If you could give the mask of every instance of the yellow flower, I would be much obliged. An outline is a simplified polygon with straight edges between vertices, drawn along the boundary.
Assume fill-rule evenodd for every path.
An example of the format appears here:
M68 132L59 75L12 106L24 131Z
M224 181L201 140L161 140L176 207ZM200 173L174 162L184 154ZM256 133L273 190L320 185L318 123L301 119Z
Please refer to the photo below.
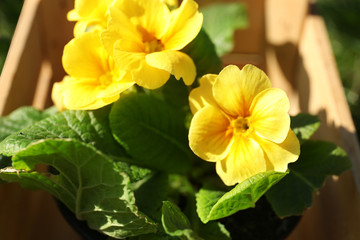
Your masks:
M53 100L56 106L60 109L97 109L114 102L119 99L119 94L131 87L134 83L129 75L124 72L116 65L111 57L107 53L100 40L100 36L98 32L87 32L72 40L65 46L62 59L64 68L69 76L66 76L63 81L54 85L52 95Z
M184 0L178 9L170 11L166 4L161 0L116 0L110 10L110 18L107 30L102 33L102 38L104 45L108 52L114 56L114 60L122 66L127 71L131 72L134 80L138 85L150 89L154 89L159 87L166 83L172 73L178 80L182 78L185 84L189 85L193 83L196 75L196 69L194 63L190 57L184 53L179 51L194 39L197 35L201 28L203 19L202 14L198 12L198 5L192 0Z
M163 2L167 4L170 8L177 7L178 7L179 3L178 5L178 0L162 0Z
M102 30L106 28L109 15L108 9L113 0L75 0L74 5L74 9L69 11L67 17L69 21L77 21L77 22L74 28L74 35L76 37L90 29L94 30Z
M217 75L206 75L200 79L200 87L193 90L189 95L190 106L194 116L191 122L189 133L189 144L194 153L204 160L216 163L216 171L224 183L229 186L241 182L258 173L272 170L285 173L288 164L297 160L300 153L300 147L298 139L290 128L290 118L288 113L290 105L287 97L284 91L272 87L269 79L261 70L251 65L247 65L241 70L235 66L231 65L226 67Z

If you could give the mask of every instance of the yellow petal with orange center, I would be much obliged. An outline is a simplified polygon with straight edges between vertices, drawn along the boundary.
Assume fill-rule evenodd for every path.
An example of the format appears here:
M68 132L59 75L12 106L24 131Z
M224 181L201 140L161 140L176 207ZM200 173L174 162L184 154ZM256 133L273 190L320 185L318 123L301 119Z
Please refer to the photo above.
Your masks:
M65 46L62 59L64 70L71 76L77 78L96 78L102 75L106 72L110 70L109 67L108 55L106 51L103 47L101 43L99 33L95 32L89 32L83 34L77 38L73 39Z
M174 51L167 50L167 51L156 52L146 55L146 62L152 67L164 70L175 76L178 81L181 77L186 85L190 85L194 82L196 75L196 69L195 65L193 61L189 56L182 52Z
M161 37L163 43L166 49L179 50L183 48L195 38L201 29L203 21L203 15L198 12L198 6L196 2L192 0L184 0L179 7L171 12L171 18L169 26L164 36Z
M96 109L102 107L115 101L119 98L119 94L129 88L135 83L132 79L132 76L123 71L114 63L113 58L108 55L100 40L100 32L87 32L69 42L65 47L63 57L63 64L66 71L69 75L62 83L55 84L53 91L53 97L54 101L59 102L63 99L63 105L68 109ZM62 105L55 103L60 107Z
M222 180L226 185L231 186L241 182L254 175L258 173L263 172L267 170L266 166L266 162L265 158L264 153L260 146L256 141L251 138L245 137L235 137L232 145L228 155L223 160L216 163L216 169L217 173Z
M170 11L166 4L159 0L115 0L114 4L114 8L118 9L124 13L140 31L144 31L154 37L159 38L165 32L168 21L170 15Z
M291 129L290 129L286 138L282 143L278 144L261 138L257 138L257 141L261 147L264 151L267 159L269 163L267 170L272 170L280 172L285 172L288 168L288 164L296 161L300 154L300 145L298 140L296 136Z
M254 99L250 108L251 115L250 119L250 123L257 135L262 138L278 143L281 143L287 137L290 126L290 117L288 113L290 106L288 98L285 92L280 89L270 88L263 91L257 95Z
M189 145L193 152L201 158L207 161L213 162L220 161L228 155L231 146L232 136L232 131L229 131L230 121L226 115L219 109L211 105L207 105L196 113L191 122L189 133Z
M199 82L200 86L192 90L189 95L189 103L192 114L194 114L202 108L209 104L216 105L218 105L217 104L214 99L212 93L213 83L214 83L217 76L218 75L212 74L207 74L200 78Z
M214 84L213 90L213 94L216 101L221 107L224 111L233 116L240 116L245 117L250 114L249 110L253 99L257 94L266 89L271 87L271 83L270 81L264 72L252 65L245 65L241 71L237 66L229 65L220 72L218 77Z

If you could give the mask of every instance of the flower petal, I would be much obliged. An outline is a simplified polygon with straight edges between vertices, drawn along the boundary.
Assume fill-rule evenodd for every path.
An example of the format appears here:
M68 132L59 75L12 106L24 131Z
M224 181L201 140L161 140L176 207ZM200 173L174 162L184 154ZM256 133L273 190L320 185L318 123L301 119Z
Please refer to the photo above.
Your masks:
M108 8L112 0L75 0L74 7L74 9L69 12L68 15L68 20L72 21L77 20L79 20L84 19L82 20L99 19L105 19L106 13L107 15ZM80 19L76 19L79 17Z
M260 145L262 149L263 149L270 164L268 166L271 168L266 170L272 170L280 172L285 172L288 168L288 164L297 160L300 154L300 145L298 140L296 136L291 129L290 129L286 138L282 143L278 144L272 142L267 140L258 138L257 141Z
M122 51L118 50L115 45L114 52L114 59L119 66L124 70L128 72L132 75L132 79L140 86L145 88L152 89L158 88L165 84L171 75L166 71L152 67L146 63L145 58L145 53L135 53Z
M170 17L170 10L164 2L157 0L118 0L114 2L114 7L118 9L124 13L132 22L145 30L146 32L159 39L160 36L165 32L168 21Z
M62 81L54 83L51 95L52 100L57 109L60 111L66 110L66 108L64 104L64 96L63 92L68 82L71 81L71 77L67 76L65 76Z
M229 65L220 72L218 77L214 84L213 90L213 94L216 101L222 108L224 111L233 116L240 116L244 117L249 116L249 111L251 103L254 97L263 90L271 87L271 83L265 73L256 67L252 65L245 65L241 71L237 66Z
M193 114L194 114L199 110L209 104L217 105L217 104L214 99L212 93L213 83L214 83L217 76L218 75L212 74L207 74L200 78L199 83L200 81L200 86L192 90L189 95L189 102L190 108Z
M226 157L229 151L231 144L232 136L232 132L228 130L230 123L230 121L224 113L219 109L211 105L207 105L196 113L193 118L190 125L189 134L189 145L193 152L201 158L207 161L214 162L219 161Z
M116 64L118 66L123 70L127 72L135 71L140 70L145 61L145 53L139 52L133 52L123 51L122 49L121 42L119 41L115 44L114 49L114 61Z
M179 5L178 0L160 0L163 2L167 4L170 8L177 7Z
M103 91L102 87L98 85L97 79L91 79L81 80L71 79L73 80L64 86L63 92L64 100L64 104L67 109L86 110L98 109L115 101L119 99L120 95L118 94L104 98L99 98L97 97L101 91Z
M87 32L98 31L99 35L105 28L106 27L99 22L97 21L79 21L75 24L73 32L75 38L77 38L81 35Z
M177 80L182 79L186 85L190 85L194 82L196 75L196 69L195 65L193 61L189 56L184 53L176 51L171 51L170 50L166 51L156 52L146 55L146 62L152 67L164 70L174 75Z
M64 69L67 73L73 77L78 78L96 78L109 71L108 55L101 43L99 33L97 32L89 32L83 34L77 38L72 39L65 47L62 59Z
M111 98L116 95L118 95L123 92L125 91L135 84L135 83L132 79L132 78L129 74L125 74L121 76L116 80L112 80L114 81L110 84L106 86L102 86L102 91L99 91L97 98Z
M271 88L263 91L256 96L253 101L250 108L251 115L250 119L250 123L254 130L258 136L277 143L281 143L287 137L290 126L290 117L288 113L290 106L289 101L285 92L280 89Z
M228 155L225 159L216 163L216 169L217 173L225 184L225 185L230 186L239 183L256 174L262 172L266 171L266 162L263 151L260 146L256 141L251 138L239 136L239 137L234 138L234 140Z
M169 27L167 30L165 35L161 37L163 43L166 49L171 50L179 50L183 48L195 38L199 32L202 26L203 19L203 15L198 12L198 6L196 2L192 0L184 0L181 4L179 8L172 11L171 14L171 18Z
M133 79L138 85L148 89L155 89L160 87L164 85L168 80L170 76L170 74L166 71L160 69L154 68L150 66L144 61L142 65L140 70L132 72Z
M80 20L80 17L77 10L75 9L70 10L67 14L67 20L70 21L76 21Z
M111 56L112 55L114 46L117 41L126 41L126 49L122 50L138 52L143 50L144 46L143 46L141 33L139 32L130 20L125 14L115 7L110 7L110 18L107 29L101 34L101 39L103 43L105 48ZM124 43L120 44L116 44L119 49Z
M84 33L85 33L88 26L89 22L83 21L78 21L75 25L73 31L74 37L77 38Z

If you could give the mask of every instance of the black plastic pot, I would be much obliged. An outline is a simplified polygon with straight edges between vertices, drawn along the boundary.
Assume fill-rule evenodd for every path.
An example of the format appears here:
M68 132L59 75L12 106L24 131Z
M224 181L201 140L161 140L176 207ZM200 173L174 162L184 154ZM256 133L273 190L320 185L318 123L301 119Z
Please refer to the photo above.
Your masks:
M286 239L297 225L302 216L293 216L280 219L274 212L264 196L256 203L256 207L243 210L229 217L220 220L226 227L226 228L231 234L233 240L281 240Z
M257 203L255 208L246 209L221 220L220 220L226 227L226 228L231 234L233 240L283 240L288 236L297 225L301 217L299 216L294 216L281 219L276 216L271 207L265 198L261 198ZM88 227L85 221L79 221L75 216L65 205L58 201L57 202L60 211L66 220L81 237L85 240L104 240L108 238L106 236Z
M99 232L89 228L86 222L87 221L81 221L76 218L74 213L67 208L64 204L57 200L56 201L59 209L61 213L70 226L85 240L104 240L108 237L104 235Z

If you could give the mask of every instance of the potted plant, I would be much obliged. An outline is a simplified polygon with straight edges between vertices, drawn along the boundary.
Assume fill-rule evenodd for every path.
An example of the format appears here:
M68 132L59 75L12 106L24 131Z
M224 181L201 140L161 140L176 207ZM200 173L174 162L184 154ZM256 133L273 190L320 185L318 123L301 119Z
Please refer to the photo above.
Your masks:
M56 106L40 112L32 108L22 108L3 118L4 128L0 145L3 167L0 172L1 179L6 182L18 182L25 187L45 190L56 198L80 220L86 221L87 225L104 236L121 239L259 239L257 227L263 226L269 238L278 239L286 236L280 230L285 225L274 225L273 221L281 222L279 218L300 214L311 205L313 192L322 186L327 176L341 173L352 166L343 149L330 142L309 140L321 124L317 117L303 113L289 117L290 102L284 90L274 87L265 73L259 68L251 64L240 67L233 65L223 66L219 56L229 51L227 38L216 40L213 32L226 35L238 26L232 22L243 9L240 5L216 5L199 11L196 2L189 0L180 2L114 0L97 2L76 1L74 9L68 13L68 19L75 21L74 37L64 48L62 62L67 75L53 87L52 98ZM202 20L215 18L218 13L228 16L231 21L214 30L214 24ZM243 228L237 227L240 221L247 222L255 213L245 209L254 207L260 216ZM50 166L43 172L35 167L40 165ZM265 219L261 225L258 219Z

